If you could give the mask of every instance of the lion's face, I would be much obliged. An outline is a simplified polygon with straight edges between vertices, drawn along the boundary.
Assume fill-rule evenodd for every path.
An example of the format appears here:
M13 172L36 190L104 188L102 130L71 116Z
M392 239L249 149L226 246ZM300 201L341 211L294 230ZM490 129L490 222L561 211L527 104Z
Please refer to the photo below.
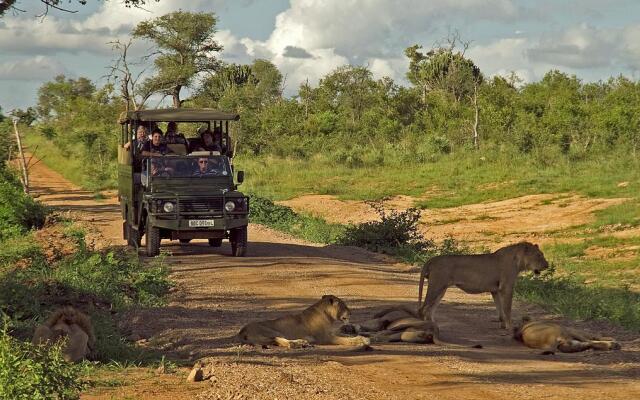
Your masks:
M331 318L337 321L340 321L345 324L349 322L350 316L350 311L346 304L342 300L335 296L331 295L324 295L322 298L323 302L325 302L327 306L326 310L327 314L329 314Z
M532 271L537 275L543 270L547 269L549 265L548 261L545 259L544 255L537 245L529 243L525 243L523 251L523 261L526 269Z

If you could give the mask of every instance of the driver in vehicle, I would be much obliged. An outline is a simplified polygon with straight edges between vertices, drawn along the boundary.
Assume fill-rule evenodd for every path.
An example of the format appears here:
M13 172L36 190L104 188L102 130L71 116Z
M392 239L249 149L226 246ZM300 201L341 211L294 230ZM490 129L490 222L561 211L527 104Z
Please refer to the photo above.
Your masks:
M197 160L197 164L194 173L193 171L193 176L211 176L216 175L216 171L212 168L213 164L210 159L202 157Z

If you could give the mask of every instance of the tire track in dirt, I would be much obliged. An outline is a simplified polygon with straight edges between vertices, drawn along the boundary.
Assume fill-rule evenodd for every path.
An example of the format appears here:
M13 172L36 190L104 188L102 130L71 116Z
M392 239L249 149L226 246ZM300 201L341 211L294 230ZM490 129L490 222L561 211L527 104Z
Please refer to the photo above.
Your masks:
M463 345L482 343L485 349L456 349L430 345L377 344L373 352L362 352L325 346L301 350L249 349L236 346L234 336L242 325L254 319L276 317L287 311L303 309L324 294L331 293L344 298L353 310L352 321L362 320L384 306L395 304L414 304L417 294L417 276L410 267L357 248L311 244L253 224L249 231L249 258L231 258L228 243L214 250L201 240L185 246L163 241L163 249L171 254L166 258L177 286L167 307L132 311L123 317L123 328L142 345L185 359L211 358L220 376L217 380L193 385L202 389L201 400L236 394L242 398L273 398L272 393L280 393L282 398L329 399L333 398L472 399L597 398L618 399L640 398L640 347L632 334L601 323L573 323L578 327L595 328L622 341L624 351L603 353L590 352L552 356L542 356L517 344L497 326L493 304L489 296L464 294L450 289L438 311L437 318L444 340ZM31 171L34 190L42 201L92 223L100 230L105 242L122 243L120 214L115 199L99 202L40 163ZM191 398L180 385L141 390L133 383L124 393L136 393L135 398ZM526 312L536 318L553 318L534 307L517 303L514 307L514 319ZM110 398L111 394L86 396L86 398ZM273 376L265 393L265 376Z

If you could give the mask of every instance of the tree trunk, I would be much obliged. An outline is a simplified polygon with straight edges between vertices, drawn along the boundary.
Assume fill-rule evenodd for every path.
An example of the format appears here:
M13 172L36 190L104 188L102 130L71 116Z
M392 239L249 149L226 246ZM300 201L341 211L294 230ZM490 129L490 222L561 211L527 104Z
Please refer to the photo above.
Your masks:
M180 99L180 95L181 85L178 85L174 87L172 93L173 102L173 106L176 108L180 108L182 103Z
M28 194L29 192L29 180L28 175L27 166L21 142L21 138L17 127L18 121L14 120L13 122L15 134L19 152L19 160L21 167L22 172L21 183L22 183L24 192Z

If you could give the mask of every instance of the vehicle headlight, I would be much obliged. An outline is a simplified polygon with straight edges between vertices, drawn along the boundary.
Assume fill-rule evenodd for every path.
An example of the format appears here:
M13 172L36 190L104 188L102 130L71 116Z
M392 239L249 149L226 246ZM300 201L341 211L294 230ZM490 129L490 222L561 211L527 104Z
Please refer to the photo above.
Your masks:
M170 213L174 211L175 208L174 203L170 202L165 202L163 206L164 213L165 212Z
M234 202L232 201L227 201L225 204L225 209L227 212L231 212L235 210L236 206Z

